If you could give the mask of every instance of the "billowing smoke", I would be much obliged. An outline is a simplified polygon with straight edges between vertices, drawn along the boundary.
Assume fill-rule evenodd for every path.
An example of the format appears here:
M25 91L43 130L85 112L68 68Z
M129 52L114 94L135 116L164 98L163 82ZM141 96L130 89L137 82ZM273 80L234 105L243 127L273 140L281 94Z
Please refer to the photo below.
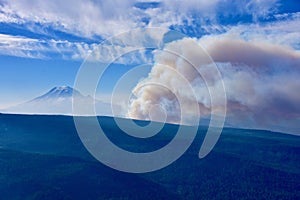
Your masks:
M150 117L160 115L155 113L155 111L162 112L161 110L167 114L166 121L173 123L179 123L190 124L198 114L198 112L206 115L211 113L211 100L206 86L213 87L218 90L217 79L213 76L208 75L215 72L216 68L210 67L212 64L212 60L196 41L188 38L183 39L170 43L165 47L163 51L159 51L155 52L155 57L156 63L146 79L138 83L133 92L137 98L132 101L128 115L130 118L145 119L150 119L157 120L157 119ZM215 97L216 102L220 99L220 106L224 106L224 99L222 102L222 98ZM219 107L215 106L213 111L215 114ZM162 108L160 109L152 109L153 106ZM196 102L199 108L195 108L195 104ZM203 75L207 79L203 80ZM160 118L158 121L162 121Z
M260 128L295 133L299 133L300 127L300 81L300 53L288 47L259 42L249 41L227 35L205 36L199 40L186 38L167 44L163 51L155 52L155 63L151 71L146 79L138 83L133 92L136 98L132 100L128 114L129 117L141 119L150 119L149 113L154 116L152 107L159 105L167 114L167 122L180 123L180 116L186 116L195 117L195 112L191 102L197 101L201 115L208 116L213 113L218 115L218 110L223 104L222 97L217 96L222 93L222 84L224 84L227 98L227 123L237 127ZM222 76L222 80L217 78L215 70L213 60ZM199 44L207 51L211 58L200 48L194 46L195 42ZM211 94L207 91L214 92L214 106L212 106Z

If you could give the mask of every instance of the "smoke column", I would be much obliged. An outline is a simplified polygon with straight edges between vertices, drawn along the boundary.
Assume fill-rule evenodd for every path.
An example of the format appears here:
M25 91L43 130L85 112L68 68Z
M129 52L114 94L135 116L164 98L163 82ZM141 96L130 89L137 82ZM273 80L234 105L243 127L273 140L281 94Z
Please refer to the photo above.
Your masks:
M180 123L180 115L186 115L193 119L195 111L188 106L196 99L201 115L205 117L213 114L218 115L218 103L222 104L221 99L217 97L214 103L214 110L211 109L211 99L208 88L217 96L221 91L221 80L216 80L212 60L216 63L222 75L222 81L225 86L227 98L227 123L235 127L260 128L295 133L299 133L300 109L300 96L297 92L300 88L300 54L291 48L262 42L246 41L242 39L228 35L205 36L199 40L186 38L168 43L163 50L154 52L155 56L155 63L147 78L138 83L132 92L136 96L131 101L127 117L148 120L150 112L155 116L151 110L152 105L159 105L167 114L167 122ZM180 77L184 77L193 89L194 94L185 89L186 85ZM201 49L195 49L195 42L203 46L212 59ZM183 103L179 105L177 97L180 97ZM152 83L164 85L164 89ZM204 81L203 75L206 77Z

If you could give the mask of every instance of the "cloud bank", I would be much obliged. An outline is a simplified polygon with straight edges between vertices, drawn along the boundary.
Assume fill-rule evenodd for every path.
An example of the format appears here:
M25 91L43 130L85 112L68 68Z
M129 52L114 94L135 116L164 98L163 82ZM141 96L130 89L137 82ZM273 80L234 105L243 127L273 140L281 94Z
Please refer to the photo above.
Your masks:
M223 33L230 31L235 31L245 37L253 37L287 45L300 50L299 37L299 28L300 17L299 13L282 14L278 11L285 6L280 0L271 0L259 1L255 0L243 1L207 0L192 0L184 1L174 0L148 1L138 0L134 1L126 0L97 1L91 0L58 1L20 0L11 1L2 0L0 4L0 23L13 29L11 34L3 32L0 36L0 53L4 55L10 55L33 58L56 58L84 60L90 52L97 52L94 59L109 57L114 53L118 54L127 51L129 47L118 45L106 45L104 49L99 49L99 42L118 34L137 28L147 28L152 27L169 28L199 38L207 34ZM138 52L137 55L119 61L125 64L132 59L134 63L146 61L144 52ZM23 39L17 42L6 38ZM124 38L123 43L133 38ZM23 32L19 35L12 32L16 29L18 33Z
M38 23L53 27L55 29L86 37L91 37L98 35L106 37L126 31L133 28L157 26L167 28L171 25L179 25L188 21L192 22L195 16L197 20L206 18L212 21L216 21L221 12L224 18L229 15L235 16L244 15L250 15L254 18L266 17L278 7L277 0L273 0L257 1L258 0L242 1L208 0L190 0L184 1L176 0L148 1L115 0L105 1L83 0L67 0L63 1L57 0L50 1L28 0L14 0L16 1L2 0L0 6L0 21L20 24L33 23ZM197 12L197 16L190 15Z

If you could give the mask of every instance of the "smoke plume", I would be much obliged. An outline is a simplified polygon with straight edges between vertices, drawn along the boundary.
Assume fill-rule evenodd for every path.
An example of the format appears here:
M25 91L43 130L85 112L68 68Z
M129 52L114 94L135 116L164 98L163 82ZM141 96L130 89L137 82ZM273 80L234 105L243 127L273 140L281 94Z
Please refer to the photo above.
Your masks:
M150 119L149 114L156 116L152 108L154 106L158 106L167 114L166 121L174 123L182 123L179 119L183 116L196 117L195 113L199 111L202 116L218 115L218 110L223 106L222 91L224 83L227 101L227 115L226 122L236 127L259 128L268 129L293 133L299 133L300 123L300 96L298 92L300 88L300 53L288 47L261 42L246 41L242 39L225 35L203 37L199 40L187 38L168 43L163 50L155 52L155 63L147 78L137 84L133 91L135 97L131 102L128 117L142 119ZM194 107L189 105L196 101L200 110L195 111ZM223 79L217 78L216 74L220 72ZM215 63L218 70L216 72ZM212 94L214 99L212 103Z

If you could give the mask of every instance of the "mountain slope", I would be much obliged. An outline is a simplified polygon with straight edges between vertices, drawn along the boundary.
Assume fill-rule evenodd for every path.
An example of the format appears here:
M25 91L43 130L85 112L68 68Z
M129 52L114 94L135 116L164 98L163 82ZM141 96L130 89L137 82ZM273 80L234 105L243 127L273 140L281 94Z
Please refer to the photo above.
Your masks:
M14 115L0 114L0 193L2 199L300 199L300 137L267 131L225 128L217 144L211 153L203 159L198 159L198 152L207 127L200 127L195 141L184 155L171 165L158 171L144 174L128 174L111 169L96 161L90 156L77 135L73 120L71 116ZM122 132L112 117L98 117L100 123L110 140L122 148L135 152L148 152L160 148L169 142L179 126L167 124L161 132L153 137L145 139L135 139ZM138 121L141 126L149 122ZM123 119L124 123L130 124L128 120ZM85 117L87 124L89 118Z

